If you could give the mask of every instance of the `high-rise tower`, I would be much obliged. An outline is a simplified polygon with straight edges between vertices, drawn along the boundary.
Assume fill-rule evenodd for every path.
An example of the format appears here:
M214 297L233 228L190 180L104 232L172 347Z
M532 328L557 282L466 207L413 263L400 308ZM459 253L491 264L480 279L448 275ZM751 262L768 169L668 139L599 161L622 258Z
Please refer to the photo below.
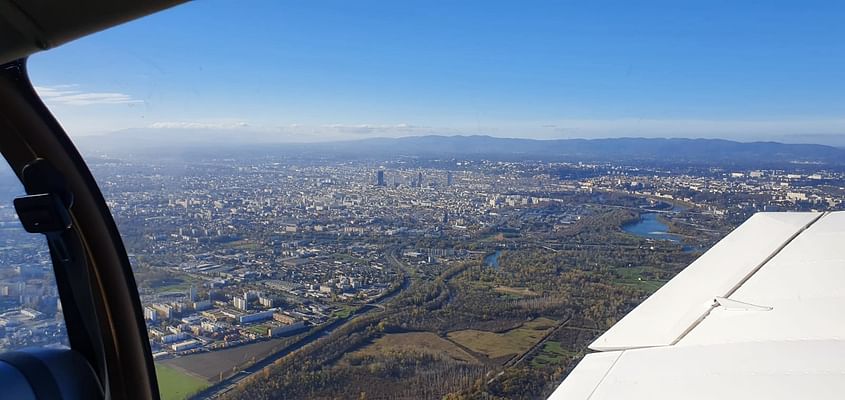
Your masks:
M377 182L377 186L385 186L384 173L384 171L383 170L379 170L378 169L376 178Z

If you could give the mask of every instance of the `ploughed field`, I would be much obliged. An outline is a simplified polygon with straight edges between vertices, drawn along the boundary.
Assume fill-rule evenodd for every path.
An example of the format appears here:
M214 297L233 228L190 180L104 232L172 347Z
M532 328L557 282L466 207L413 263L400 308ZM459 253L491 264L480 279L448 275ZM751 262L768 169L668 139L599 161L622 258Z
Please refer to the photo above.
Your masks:
M255 360L263 359L271 354L286 342L282 339L271 339L220 350L198 353L159 361L158 364L188 372L212 382L218 381L221 375L226 376Z

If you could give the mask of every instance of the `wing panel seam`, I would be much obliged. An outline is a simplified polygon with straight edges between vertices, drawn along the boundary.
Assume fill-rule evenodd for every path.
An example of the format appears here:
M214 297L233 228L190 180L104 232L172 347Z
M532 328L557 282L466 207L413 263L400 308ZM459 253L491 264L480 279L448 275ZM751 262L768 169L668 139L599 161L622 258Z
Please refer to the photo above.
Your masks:
M713 296L718 297L728 298L732 295L743 285L765 266L769 262L798 237L823 217L830 214L830 212L823 212L810 221L797 231L753 269L747 274L725 294L722 296ZM676 345L694 329L709 316L712 311L719 304L712 303L709 308L674 340L669 345Z
M611 365L607 369L599 381L592 390L585 400L590 400L598 389L609 375L611 371L615 366L623 354L624 354L625 350L621 350Z

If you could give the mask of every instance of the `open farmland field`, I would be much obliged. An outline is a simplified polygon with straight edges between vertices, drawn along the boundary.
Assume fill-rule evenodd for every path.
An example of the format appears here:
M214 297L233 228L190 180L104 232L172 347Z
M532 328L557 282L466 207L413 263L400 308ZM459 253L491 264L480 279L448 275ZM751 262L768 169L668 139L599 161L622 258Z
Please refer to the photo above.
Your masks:
M478 362L474 357L450 341L440 337L434 333L428 332L412 332L404 333L388 334L377 339L371 344L356 352L358 354L379 354L395 350L411 350L418 351L422 350L439 354L450 357L456 360L475 363Z
M486 355L491 359L522 354L540 341L554 326L556 321L544 318L539 318L525 323L521 326L503 333L497 333L472 329L456 331L448 333L449 339L472 350Z
M498 286L494 287L494 291L505 294L508 294L525 297L534 296L538 296L539 294L535 292L528 288L522 287Z

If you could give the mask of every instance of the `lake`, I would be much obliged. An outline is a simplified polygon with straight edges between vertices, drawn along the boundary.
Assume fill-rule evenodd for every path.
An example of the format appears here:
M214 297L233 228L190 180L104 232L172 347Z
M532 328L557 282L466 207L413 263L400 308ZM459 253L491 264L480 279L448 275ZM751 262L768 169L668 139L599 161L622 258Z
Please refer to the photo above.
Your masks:
M498 250L493 253L488 255L484 258L484 265L492 267L497 269L499 266L498 258L499 258L501 254L501 250Z
M639 221L623 225L622 228L625 232L645 238L660 240L667 240L680 243L681 241L680 237L674 234L668 232L669 229L667 225L660 221L657 213L642 213Z

